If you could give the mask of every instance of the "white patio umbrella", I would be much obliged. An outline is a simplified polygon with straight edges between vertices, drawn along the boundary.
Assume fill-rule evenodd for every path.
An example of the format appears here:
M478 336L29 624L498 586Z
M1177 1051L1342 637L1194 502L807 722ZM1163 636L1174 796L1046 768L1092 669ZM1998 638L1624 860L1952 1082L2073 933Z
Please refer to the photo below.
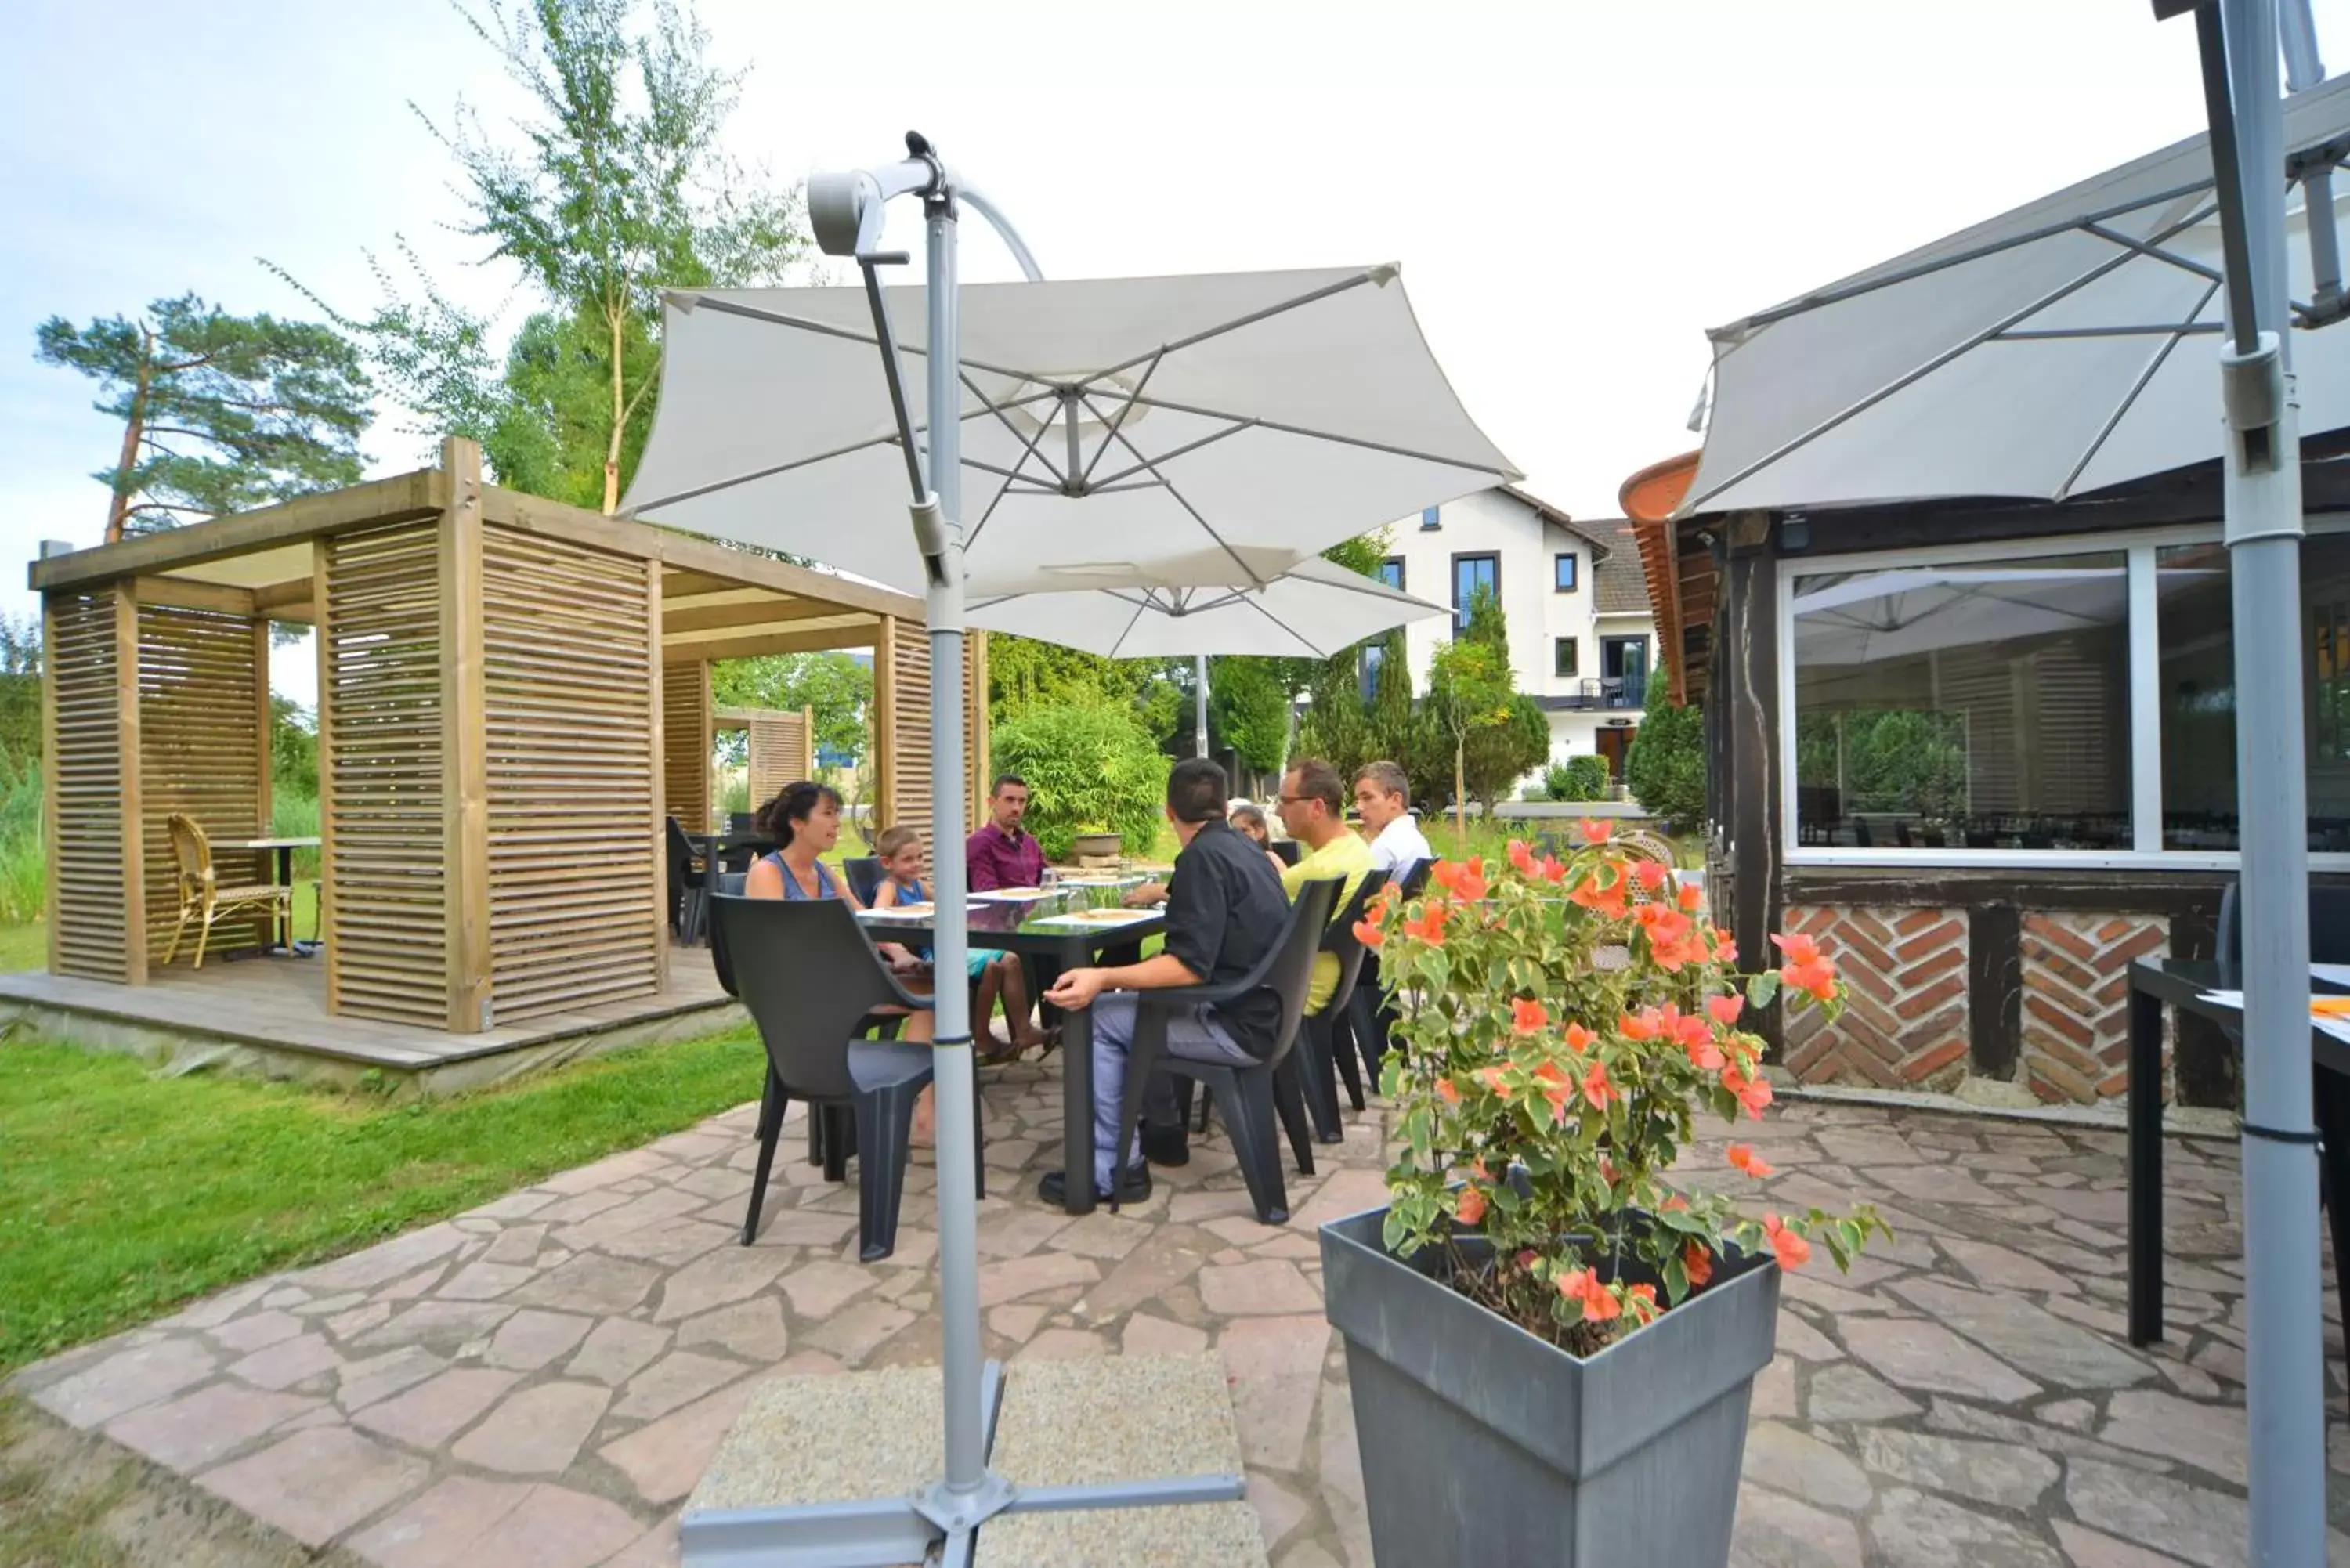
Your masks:
M973 597L968 608L972 625L1036 638L1113 658L1248 655L1320 659L1411 621L1451 612L1317 556L1302 561L1266 584L1220 587L1114 587L1080 591Z
M2332 172L2350 153L2350 81L2324 81L2304 0L2281 31L2278 0L2154 0L2157 16L2195 13L2209 132L1714 332L1712 418L1683 512L1808 508L1940 496L2064 497L2217 459L2223 463L2234 628L2245 961L2244 1140L2251 1561L2266 1565L2323 1561L2325 1484L2316 1179L2309 1063L2306 816L2299 619L2300 430L2350 427L2350 351ZM2280 103L2280 47L2290 56L2294 96Z
M662 399L628 509L671 525L810 556L841 569L924 593L931 647L933 870L937 968L960 973L967 953L963 772L962 683L966 593L1259 585L1367 526L1516 477L1516 471L1469 420L1419 336L1395 267L957 287L957 228L964 203L989 218L1035 281L1035 263L991 203L910 132L903 162L809 181L811 226L827 253L857 256L864 288L722 291L672 296L666 327ZM1240 1478L1180 1478L1105 1486L1018 1489L986 1465L993 1379L980 1356L971 1040L966 992L948 985L934 999L944 1477L914 1497L758 1510L680 1524L686 1563L899 1563L942 1545L947 1565L968 1563L976 1529L1005 1510L1149 1505L1238 1497ZM879 270L907 259L879 251L887 201L920 196L927 236L925 286L885 290ZM927 398L917 410L901 377L898 322L926 369Z
M1684 511L1814 507L1947 495L2062 498L2221 456L2226 433L2209 351L2218 346L2224 311L2222 247L2208 137L2198 136L1796 298L1713 330L1713 398L1702 456ZM2331 185L2296 186L2288 216L2292 296L2329 321L2342 309ZM2297 323L2292 350L2304 430L2350 427L2350 334ZM2289 166L2324 175L2350 135L2350 78L2295 96L2283 106ZM2322 221L2312 236L2303 190L2314 190ZM2180 351L2194 337L2205 351Z

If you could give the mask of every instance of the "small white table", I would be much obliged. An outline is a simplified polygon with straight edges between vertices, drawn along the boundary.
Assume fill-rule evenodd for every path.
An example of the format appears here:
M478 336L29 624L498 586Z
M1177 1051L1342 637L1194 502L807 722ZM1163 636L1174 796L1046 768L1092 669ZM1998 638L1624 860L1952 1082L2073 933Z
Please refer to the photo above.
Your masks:
M276 836L236 840L216 839L212 843L213 849L265 853L275 851L276 885L292 887L292 856L295 849L322 847L322 838L317 836ZM290 906L286 930L287 943L283 947L274 944L252 951L254 957L282 951L307 957L317 945L294 940Z

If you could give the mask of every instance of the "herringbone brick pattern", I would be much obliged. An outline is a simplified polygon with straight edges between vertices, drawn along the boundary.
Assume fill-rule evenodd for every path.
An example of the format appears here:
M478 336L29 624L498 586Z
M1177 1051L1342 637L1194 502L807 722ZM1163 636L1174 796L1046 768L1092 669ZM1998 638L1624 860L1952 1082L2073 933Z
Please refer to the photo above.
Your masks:
M2022 930L2022 1053L2024 1081L2043 1100L2089 1103L2125 1092L2127 1024L2127 965L2135 959L2168 951L2168 923L2163 917L2134 914L2037 912L2025 915Z
M1790 909L1787 929L1814 937L1834 957L1848 991L1846 1010L1832 1025L1814 1010L1790 1011L1786 1037L1785 1064L1804 1082L1838 1081L1903 1089L1947 1089L1963 1074L1970 1039L1967 989L1968 919L1959 909L1820 905Z

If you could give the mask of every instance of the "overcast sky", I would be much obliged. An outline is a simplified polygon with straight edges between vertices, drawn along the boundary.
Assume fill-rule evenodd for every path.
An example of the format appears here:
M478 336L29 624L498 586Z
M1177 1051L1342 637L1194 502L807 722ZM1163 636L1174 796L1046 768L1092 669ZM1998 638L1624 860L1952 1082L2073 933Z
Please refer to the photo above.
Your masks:
M1051 276L1399 263L1420 321L1469 410L1544 495L1581 516L1613 515L1622 478L1694 442L1684 427L1709 359L1702 331L2201 129L2192 26L2154 23L2147 0L1551 0L1546 5L1313 4L810 5L796 0L702 0L716 60L752 67L730 140L781 177L890 159L917 127L1011 213ZM459 296L495 304L513 288L442 225L456 213L446 156L408 109L508 102L494 62L442 0L378 0L365 7L294 0L13 0L0 64L0 609L31 609L18 566L42 538L96 543L119 430L89 409L93 383L32 362L34 326L51 313L82 320L193 288L235 311L309 309L255 261L265 255L354 312L377 298L361 253L407 233ZM417 467L425 442L381 423L365 443L374 472ZM2316 0L2320 40L2350 69L2350 0ZM1016 276L1009 258L973 223L965 278ZM308 701L307 668L280 660L288 691Z

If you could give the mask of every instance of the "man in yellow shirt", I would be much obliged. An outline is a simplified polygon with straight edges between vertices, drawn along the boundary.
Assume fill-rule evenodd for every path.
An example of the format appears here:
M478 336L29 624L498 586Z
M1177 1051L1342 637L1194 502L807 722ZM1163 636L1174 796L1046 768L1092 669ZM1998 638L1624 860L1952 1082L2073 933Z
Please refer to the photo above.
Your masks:
M1294 902L1304 885L1312 880L1344 879L1332 920L1339 919L1374 864L1369 845L1345 824L1343 785L1337 772L1326 762L1308 758L1295 763L1284 776L1278 807L1284 827L1305 847L1296 865L1280 867L1283 890ZM1329 1002L1338 979L1339 964L1336 955L1323 951L1315 957L1305 1012L1317 1015Z

